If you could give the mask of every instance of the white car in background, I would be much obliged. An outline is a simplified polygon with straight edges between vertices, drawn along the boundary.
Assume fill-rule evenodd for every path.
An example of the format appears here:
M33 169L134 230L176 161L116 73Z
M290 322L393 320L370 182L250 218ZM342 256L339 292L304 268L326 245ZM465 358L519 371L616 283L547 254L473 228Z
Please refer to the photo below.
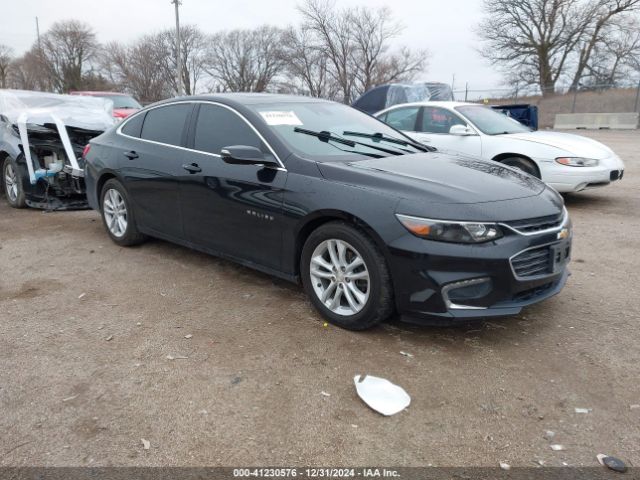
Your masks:
M534 131L502 113L478 104L455 102L420 102L393 106L377 113L374 116L418 141L445 151L456 152L492 160L520 169L539 178L560 192L578 192L589 188L607 185L622 178L624 171L624 163L611 149L597 141L577 135L557 132Z

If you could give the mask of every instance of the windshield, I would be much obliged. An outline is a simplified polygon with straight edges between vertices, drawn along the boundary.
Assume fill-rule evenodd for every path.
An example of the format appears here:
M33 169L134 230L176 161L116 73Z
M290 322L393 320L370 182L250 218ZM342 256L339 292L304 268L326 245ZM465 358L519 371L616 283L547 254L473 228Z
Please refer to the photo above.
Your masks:
M488 135L495 135L517 133L530 132L531 129L504 114L487 107L476 105L471 105L457 107L454 109L462 114L476 126L479 130Z
M266 124L293 150L302 156L320 161L351 161L356 156L384 157L395 154L407 154L421 152L418 148L408 145L403 145L393 140L398 139L411 142L412 140L378 120L351 107L342 104L313 102L305 103L282 103L250 105L261 117ZM327 132L321 138L308 132ZM366 138L375 134L382 134L382 138ZM352 141L347 144L338 140ZM354 132L363 135L354 136Z
M135 100L131 97L126 95L102 95L96 97L103 98L112 101L114 105L113 109L142 109L141 105Z

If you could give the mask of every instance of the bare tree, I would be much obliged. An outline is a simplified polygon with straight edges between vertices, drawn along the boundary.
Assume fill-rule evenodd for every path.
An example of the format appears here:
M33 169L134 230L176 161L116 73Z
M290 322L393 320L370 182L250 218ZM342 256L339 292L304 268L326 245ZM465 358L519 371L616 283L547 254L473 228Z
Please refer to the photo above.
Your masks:
M387 7L376 10L359 7L348 11L348 18L352 24L352 31L355 48L354 55L356 77L355 94L361 94L373 87L380 84L403 81L409 81L418 73L425 70L428 53L423 50L414 52L405 46L397 53L389 53L389 42L401 33L402 29L401 25L392 21L391 11Z
M640 70L640 19L630 16L626 16L603 29L602 39L594 45L591 53L589 62L586 64L582 78L582 84L587 87L596 86L611 86L620 84L627 80L631 72Z
M0 43L0 88L8 88L9 70L13 61L13 50L9 47Z
M78 90L83 88L83 77L91 68L89 62L94 58L99 46L93 29L87 24L74 20L68 20L55 23L49 31L42 36L41 51L42 61L54 87L59 92L68 92L72 90Z
M360 94L376 85L396 81L409 81L426 68L427 51L414 52L406 47L397 52L390 52L390 42L401 33L402 27L393 21L390 10L386 8L376 9L361 7L337 9L334 2L329 0L307 0L298 8L304 20L302 27L313 35L315 48L327 61L327 73L340 88L340 99L345 103L350 103Z
M424 50L414 51L407 47L403 47L399 50L380 59L375 68L371 73L368 82L363 82L359 84L356 92L359 96L373 86L396 82L410 82L414 80L416 76L426 70L428 57L428 52Z
M169 97L178 90L175 75L175 36L173 30L167 30L154 34L145 36L130 45L123 45L117 42L106 45L101 51L100 62L103 74L108 80L130 92L144 103L157 101ZM207 37L195 26L184 26L181 35L181 68L183 84L187 95L194 95L205 72Z
M354 45L350 22L344 12L336 13L335 4L326 0L306 0L304 4L298 7L303 19L303 27L313 32L316 36L321 53L328 59L331 67L329 71L340 88L342 99L345 103L351 103L351 96L355 81L355 75L352 71L354 49Z
M484 0L485 17L479 27L478 32L484 44L481 53L494 64L503 69L511 82L528 85L537 85L545 96L554 93L556 84L560 78L566 77L571 79L572 88L576 88L588 65L592 54L603 38L603 33L618 15L636 8L640 4L640 0Z
M298 28L290 28L284 34L284 49L283 53L286 59L286 75L282 82L284 88L293 93L325 98L335 98L339 89L336 83L328 73L328 60L317 43L312 31L303 26Z
M218 33L212 36L209 42L207 70L222 90L229 91L262 92L267 90L271 85L275 77L284 71L283 38L284 32L278 28L270 26L263 26L253 30L235 30Z
M616 42L615 34L623 33L615 29L615 20L620 15L640 8L640 0L592 0L583 11L585 28L581 36L577 62L571 85L572 90L578 88L579 83L589 64L594 51L599 49L600 51L610 49ZM614 39L611 43L611 35L614 35ZM620 49L620 41L616 47Z
M35 45L21 57L14 60L11 65L9 71L9 83L11 87L25 90L48 91L54 90L53 84L38 48Z
M199 83L206 71L206 67L207 57L206 53L208 44L207 37L198 27L191 25L181 26L181 74L183 87L186 95L191 95L195 94ZM175 74L176 68L175 58L176 38L174 30L166 30L155 36L156 46L163 53L165 60L163 68L165 72L167 82L177 91L177 86Z
M580 0L484 0L485 17L479 27L478 32L484 43L481 54L508 73L509 80L527 85L538 85L544 95L553 94L556 83L565 70L569 57L576 47L585 28L583 21L578 13Z
M138 100L144 103L154 102L171 96L176 82L172 85L167 82L165 52L158 48L158 42L157 35L148 35L128 46L115 42L104 46L101 56L101 64L104 75L113 83L133 94Z

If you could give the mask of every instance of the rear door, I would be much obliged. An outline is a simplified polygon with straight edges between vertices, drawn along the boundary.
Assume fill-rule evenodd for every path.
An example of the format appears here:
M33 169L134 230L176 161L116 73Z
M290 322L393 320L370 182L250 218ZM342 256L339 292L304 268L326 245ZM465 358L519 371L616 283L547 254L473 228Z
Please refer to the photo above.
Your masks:
M120 149L120 168L125 187L133 204L138 225L148 232L173 239L184 239L178 189L178 180L184 172L183 163L186 152L184 148L188 126L194 104L190 103L178 103L157 107L146 112L138 132L128 130L129 122L123 127L121 134L127 136Z
M188 146L193 149L185 163L192 167L192 172L183 171L180 186L180 194L183 211L184 227L188 240L197 245L271 268L281 269L282 222L282 204L287 175L286 170L252 165L233 165L225 163L220 156L221 149L228 146L241 145L259 148L267 157L274 158L274 154L268 147L249 122L233 109L219 104L202 103L197 107Z

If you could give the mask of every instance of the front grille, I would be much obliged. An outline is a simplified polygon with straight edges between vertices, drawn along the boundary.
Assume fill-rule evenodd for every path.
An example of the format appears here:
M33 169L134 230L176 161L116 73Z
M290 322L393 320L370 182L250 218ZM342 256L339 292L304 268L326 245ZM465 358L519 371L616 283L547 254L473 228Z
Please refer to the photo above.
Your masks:
M514 271L518 277L530 277L554 273L553 272L553 263L552 250L550 246L547 246L539 248L525 251L511 259L511 263Z
M564 218L564 213L561 214L549 216L533 218L531 219L505 222L505 224L523 233L531 233L559 227L562 223Z

